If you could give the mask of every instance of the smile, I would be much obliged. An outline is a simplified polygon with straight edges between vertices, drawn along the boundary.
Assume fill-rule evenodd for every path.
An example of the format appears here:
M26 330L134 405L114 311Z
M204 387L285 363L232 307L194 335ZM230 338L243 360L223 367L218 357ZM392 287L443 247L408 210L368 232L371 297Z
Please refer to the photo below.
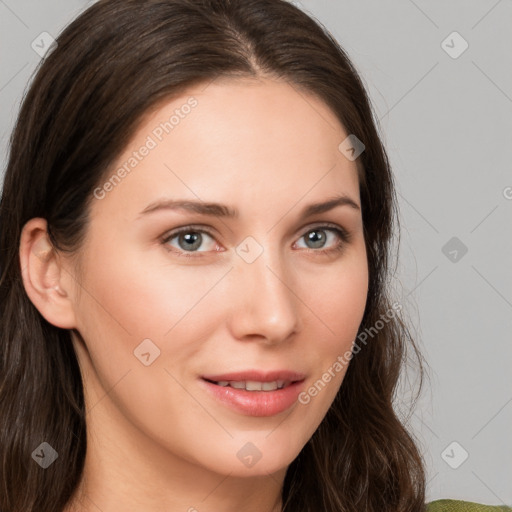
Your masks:
M304 386L304 380L294 381L281 379L272 381L234 380L211 380L203 378L199 380L206 393L218 404L245 416L266 417L277 415L289 409L298 402L298 396Z

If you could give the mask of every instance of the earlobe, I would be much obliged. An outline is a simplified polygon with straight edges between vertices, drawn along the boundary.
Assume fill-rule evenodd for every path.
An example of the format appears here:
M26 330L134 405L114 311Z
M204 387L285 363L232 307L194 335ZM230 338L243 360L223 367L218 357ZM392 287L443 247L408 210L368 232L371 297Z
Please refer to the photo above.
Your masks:
M57 252L50 242L47 231L47 221L42 218L33 218L24 225L20 240L19 254L23 283L28 297L44 318L50 323L58 327L69 329L76 328L72 297L67 289L67 285L70 281L67 270L63 267Z

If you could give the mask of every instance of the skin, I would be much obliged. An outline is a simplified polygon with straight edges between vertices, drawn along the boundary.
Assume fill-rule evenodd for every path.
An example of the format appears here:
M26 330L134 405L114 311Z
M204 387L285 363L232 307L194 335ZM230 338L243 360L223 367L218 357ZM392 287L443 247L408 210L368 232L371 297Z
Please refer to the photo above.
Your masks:
M252 79L219 79L207 86L199 84L147 114L112 173L142 146L155 128L193 95L199 103L104 198L92 200L91 222L83 249L73 257L51 249L46 233L46 220L33 218L24 227L19 251L25 288L32 302L50 323L71 331L84 382L88 444L84 477L67 511L175 511L276 512L282 509L280 495L286 470L321 423L343 381L347 365L306 405L296 402L289 410L271 417L253 417L229 409L202 390L200 375L250 369L293 369L307 375L302 388L307 391L342 354L351 349L364 313L368 288L368 271L361 210L346 205L300 220L301 208L344 193L361 206L356 162L348 160L337 148L348 135L333 113L322 101L285 83L266 78ZM163 198L215 201L240 210L239 219L203 216L192 212L164 210L137 217L150 202ZM179 237L161 242L172 230L189 225L210 231L189 259L177 253L187 253L187 242ZM148 367L133 354L139 344L149 337L161 353ZM319 232L326 240L315 244L306 236L312 229L330 222L350 232L349 243L328 229ZM236 453L250 441L263 456L252 468L242 464ZM250 236L263 250L250 264L235 251ZM319 253L322 248L333 249L329 254Z

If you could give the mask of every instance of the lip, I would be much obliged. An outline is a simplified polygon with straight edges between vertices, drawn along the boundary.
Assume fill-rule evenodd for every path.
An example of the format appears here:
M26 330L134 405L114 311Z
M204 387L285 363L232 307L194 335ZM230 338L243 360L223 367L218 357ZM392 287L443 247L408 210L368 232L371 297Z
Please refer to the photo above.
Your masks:
M299 394L303 386L305 375L294 371L281 370L266 372L254 370L204 376L199 380L206 392L222 404L237 412L248 416L265 417L274 416L287 410L297 402ZM248 391L244 389L238 389L227 386L220 386L210 381L246 381L251 380L261 382L269 382L279 380L292 381L284 388L271 391Z

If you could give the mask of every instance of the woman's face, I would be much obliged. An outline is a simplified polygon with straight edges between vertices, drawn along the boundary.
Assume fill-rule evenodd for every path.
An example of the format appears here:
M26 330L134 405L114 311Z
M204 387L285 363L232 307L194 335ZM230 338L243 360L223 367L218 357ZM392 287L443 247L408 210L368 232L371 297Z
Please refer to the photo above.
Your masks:
M86 241L79 255L83 271L75 285L73 307L79 336L72 338L81 364L86 394L87 420L93 432L106 432L114 445L143 447L166 462L173 460L225 474L248 476L277 472L290 464L319 426L342 383L347 367L344 354L352 348L364 311L367 296L368 274L356 163L338 149L348 135L325 103L282 82L226 79L192 88L148 115L106 179L95 189ZM345 197L336 206L308 212L310 206ZM166 201L186 201L189 207L165 207Z

